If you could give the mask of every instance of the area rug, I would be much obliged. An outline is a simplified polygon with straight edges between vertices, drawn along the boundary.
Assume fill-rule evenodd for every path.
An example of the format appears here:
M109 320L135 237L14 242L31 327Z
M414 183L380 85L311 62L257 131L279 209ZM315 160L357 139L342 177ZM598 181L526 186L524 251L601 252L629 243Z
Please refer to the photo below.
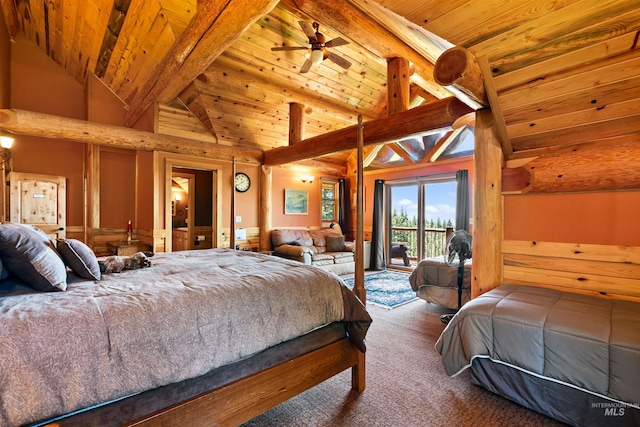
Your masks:
M381 272L371 273L365 275L365 286L367 302L382 306L390 309L417 299L416 293L412 290L408 280L409 274L386 270ZM351 289L353 289L354 283L354 278L344 279L345 284Z

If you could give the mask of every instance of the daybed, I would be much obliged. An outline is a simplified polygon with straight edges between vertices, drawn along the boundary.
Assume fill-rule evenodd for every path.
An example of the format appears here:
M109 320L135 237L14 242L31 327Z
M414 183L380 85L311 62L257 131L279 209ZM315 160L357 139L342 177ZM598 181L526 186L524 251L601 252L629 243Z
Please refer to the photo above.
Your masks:
M454 376L470 367L472 381L519 404L547 415L565 423L578 426L597 425L636 426L640 424L640 303L589 296L530 286L503 285L484 294L465 305L448 324L435 345L448 375Z
M364 389L364 336L371 320L363 305L333 274L292 261L261 254L221 249L155 254L151 267L102 275L101 280L87 280L65 272L63 280L40 262L33 264L42 276L51 280L51 292L37 291L16 279L22 273L7 247L4 225L0 226L1 262L14 275L0 284L0 425L55 422L59 425L121 425L135 421L143 425L237 425L345 369L353 366L353 388ZM85 267L94 272L93 266L76 262L74 272ZM13 240L13 245L24 248L23 235ZM48 260L57 269L54 256Z
M437 257L423 259L416 267L410 275L409 278L410 285L417 296L431 303L445 307L456 309L458 308L458 284L457 275L458 269L446 266L443 256ZM465 261L465 265L463 277L462 304L468 302L470 298L471 268L471 259Z
M274 251L274 255L298 261L308 265L314 265L339 275L354 273L355 269L355 261L354 254L355 246L353 242L346 242L341 232L333 228L315 230L276 229L271 232L271 239Z

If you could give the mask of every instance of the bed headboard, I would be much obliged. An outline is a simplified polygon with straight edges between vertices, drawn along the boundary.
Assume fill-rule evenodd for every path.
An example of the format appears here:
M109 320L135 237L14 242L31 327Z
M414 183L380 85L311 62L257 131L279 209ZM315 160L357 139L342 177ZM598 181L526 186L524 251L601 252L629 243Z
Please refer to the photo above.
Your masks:
M640 246L623 246L506 240L502 243L504 283L542 286L561 290L613 298L640 301Z

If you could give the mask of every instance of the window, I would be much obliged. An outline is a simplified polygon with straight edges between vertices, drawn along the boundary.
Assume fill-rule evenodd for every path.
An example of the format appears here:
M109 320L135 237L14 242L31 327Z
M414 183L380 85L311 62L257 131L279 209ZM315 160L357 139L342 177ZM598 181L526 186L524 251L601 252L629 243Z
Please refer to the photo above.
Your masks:
M338 182L335 180L321 179L321 218L323 222L338 222L339 194Z

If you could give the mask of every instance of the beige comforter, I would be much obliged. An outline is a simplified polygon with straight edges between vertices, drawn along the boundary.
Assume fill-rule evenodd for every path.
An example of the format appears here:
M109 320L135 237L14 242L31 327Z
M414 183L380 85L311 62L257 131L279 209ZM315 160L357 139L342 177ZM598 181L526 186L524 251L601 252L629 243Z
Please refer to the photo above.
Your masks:
M212 369L249 356L268 347L296 337L324 324L345 319L344 288L336 276L322 270L272 256L221 249L155 255L150 268L103 276L102 281L72 281L66 292L52 293L30 292L0 298L0 425L17 425L42 419L203 374ZM359 318L350 332L363 338L370 319L353 295L345 292L350 302L346 314Z

